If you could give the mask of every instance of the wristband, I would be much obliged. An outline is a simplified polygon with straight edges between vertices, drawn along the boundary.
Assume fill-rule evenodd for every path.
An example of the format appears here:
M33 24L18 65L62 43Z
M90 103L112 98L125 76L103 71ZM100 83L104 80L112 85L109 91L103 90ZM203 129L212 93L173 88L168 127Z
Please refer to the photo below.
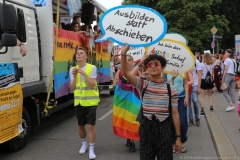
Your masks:
M181 135L175 135L176 139L178 137L181 137Z
M25 45L21 42L19 45L20 48L22 44L23 45Z

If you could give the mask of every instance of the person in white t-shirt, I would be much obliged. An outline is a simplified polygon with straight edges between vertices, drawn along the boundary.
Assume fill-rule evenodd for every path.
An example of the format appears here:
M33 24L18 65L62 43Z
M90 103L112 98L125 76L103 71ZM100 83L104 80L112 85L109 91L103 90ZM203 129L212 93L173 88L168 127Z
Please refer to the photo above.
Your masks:
M226 89L223 90L223 92L224 96L229 104L230 105L226 108L226 112L227 112L231 110L235 109L234 102L235 104L235 90L234 92L235 86L235 73L237 65L235 60L234 59L234 54L231 49L227 49L225 52L226 60L225 58L224 65L224 69L223 74L222 81L221 83L226 85ZM228 88L229 88L230 94L229 96L228 92Z
M210 111L213 111L213 106L212 89L214 88L213 77L213 73L214 67L212 58L210 54L209 53L205 53L203 56L203 62L201 63L201 67L199 71L198 84L198 92L201 92L200 97L201 115L205 115L204 108L204 102L205 90L209 91L208 92L208 94L210 105Z
M193 102L193 106L195 117L196 126L200 126L200 118L199 107L200 109L199 104L198 95L199 93L197 92L198 86L198 73L200 69L201 71L201 64L199 60L197 59L196 58L196 62L195 66L192 71L194 82L194 84L192 86L192 93L190 97L191 97L191 100L190 99L189 104L187 108L188 108L189 118L189 126L190 128L193 124L194 126L193 118L191 102L192 101Z
M97 86L97 70L96 66L87 63L87 59L88 57L87 52L85 48L79 47L81 48L78 48L75 55L77 61L77 65L71 68L70 71L70 86L71 88L74 92L74 104L76 111L78 123L78 132L82 142L82 145L79 151L79 154L84 154L89 150L89 159L96 159L96 155L94 152L94 148L96 136L95 124L96 122L96 114L97 106L100 100L99 96L99 92ZM86 124L88 128L89 149L88 148L87 139Z

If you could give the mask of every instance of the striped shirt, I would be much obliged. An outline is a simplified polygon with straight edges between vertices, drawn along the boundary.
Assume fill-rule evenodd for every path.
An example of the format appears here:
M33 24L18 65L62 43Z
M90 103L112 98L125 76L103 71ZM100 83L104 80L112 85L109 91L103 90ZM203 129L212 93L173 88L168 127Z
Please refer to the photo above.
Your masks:
M166 83L156 83L152 81L149 81L139 78L138 77L136 87L142 94L142 92L145 87L146 89L146 90L142 99L142 101L143 115L146 117L151 117L154 113L157 118L158 118L160 122L164 121L170 115L168 107L169 105L169 99L167 87ZM170 85L171 87L171 103L172 107L177 107L178 105L178 93L174 86ZM147 89L146 87L147 83L148 84Z

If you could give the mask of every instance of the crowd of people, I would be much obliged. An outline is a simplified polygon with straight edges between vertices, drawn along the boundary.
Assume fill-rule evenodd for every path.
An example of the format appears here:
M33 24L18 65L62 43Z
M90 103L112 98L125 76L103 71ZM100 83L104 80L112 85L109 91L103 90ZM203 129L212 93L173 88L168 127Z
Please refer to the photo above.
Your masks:
M188 127L197 126L201 126L200 117L205 115L204 110L208 107L204 106L205 96L207 92L210 105L208 109L213 112L214 111L213 94L215 87L218 92L223 94L228 104L226 107L227 112L235 109L235 82L239 80L239 63L231 49L224 50L221 54L211 54L209 50L203 53L195 52L196 63L192 70L186 74L184 78L178 74L178 70L174 70L169 74L165 74L164 70L167 64L166 59L159 55L144 55L141 60L134 64L133 56L127 55L129 47L127 44L121 48L121 58L118 56L113 56L111 60L112 64L113 87L115 90L113 106L113 130L116 135L126 139L126 146L129 147L130 152L136 152L134 141L140 140L140 159L145 160L164 159L169 160L173 159L173 153L187 153ZM70 68L70 85L74 93L74 105L76 108L78 123L78 130L82 143L79 153L84 154L89 148L89 159L95 159L96 157L94 150L96 135L95 127L97 106L99 102L99 93L97 89L97 70L95 66L87 63L87 51L83 48L79 48L76 52L77 65ZM71 30L91 37L90 44L91 49L95 47L94 39L102 35L97 26L85 25L81 26L81 17L75 16L71 24L61 24L62 29ZM85 125L87 125L89 132L89 144L87 144L87 135ZM136 100L131 103L132 98Z
M200 117L205 115L204 108L205 95L207 92L210 104L209 110L214 111L213 97L212 95L214 91L216 91L223 94L229 106L226 106L226 112L228 112L235 109L235 88L237 83L239 87L239 62L231 49L223 50L221 54L213 54L208 50L202 54L198 50L195 54L196 63L193 69L186 75L185 79L179 76L177 71L174 71L170 74L164 74L165 60L162 56L151 55L146 58L146 56L133 68L133 57L126 55L127 58L124 57L123 51L127 49L124 46L123 48L120 60L117 56L112 59L114 66L115 78L113 84L114 87L119 84L119 81L131 84L138 89L140 96L144 91L145 95L141 97L142 107L140 110L139 114L143 114L142 120L140 120L140 127L139 131L140 135L140 159L153 159L156 155L162 158L167 158L169 153L163 146L163 139L171 134L171 151L174 153L183 153L187 152L186 141L187 143L187 133L188 127L197 126L201 126ZM172 111L168 110L164 110L164 107L169 107L170 104L172 108L177 107L179 116L179 119L176 118L171 128L171 133L166 133L161 136L162 140L149 134L159 134L162 128L160 126L164 127L165 121ZM167 85L165 84L170 84L176 95L171 97L171 103L163 103L169 100L163 98L167 92L166 93ZM161 129L147 133L149 131L149 122L151 124L154 116L154 119ZM131 152L135 152L134 146L134 142L129 140L126 136L127 142L126 146L129 146ZM177 143L178 135L181 141L180 145ZM178 124L176 121L179 121L179 130L176 124ZM121 77L119 77L119 73L121 73ZM149 138L145 138L148 134ZM145 128L148 131L144 131Z
M159 55L144 55L141 60L135 66L133 57L126 54L129 49L127 43L126 46L122 47L120 60L118 56L111 58L114 64L113 71L114 73L113 88L115 88L113 114L115 118L113 118L113 130L116 135L126 139L126 145L132 153L136 151L134 140L140 140L140 160L154 160L156 156L160 159L173 159L173 153L183 153L187 152L187 143L188 137L187 135L188 127L197 126L201 126L200 115L204 116L205 112L204 99L207 91L210 103L209 110L213 112L214 108L212 93L215 86L217 92L222 93L229 105L225 107L227 112L235 109L235 83L238 79L238 62L232 50L228 49L219 54L211 54L210 51L206 51L202 54L199 52L195 52L196 63L192 70L186 74L184 78L179 75L177 70L173 70L170 75L163 72L167 64L166 58ZM74 91L75 103L76 108L79 128L79 134L82 141L82 145L79 151L80 154L84 154L88 150L88 146L86 138L86 131L84 126L88 124L89 134L89 159L95 159L94 147L96 134L95 128L96 114L96 107L99 101L99 94L96 89L97 85L96 78L96 67L87 63L87 54L84 48L79 48L76 53L76 58L79 64L70 70L71 87ZM135 98L134 103L130 103L133 96ZM127 122L129 127L124 126ZM121 112L118 107L122 108L122 112Z
M201 82L201 86L198 86L198 90L200 94L201 115L204 115L204 105L205 91L207 91L209 99L210 106L210 110L214 112L212 94L214 90L213 91L214 86L218 92L223 94L226 100L229 104L228 108L227 106L225 111L229 111L235 109L234 105L235 101L235 88L237 88L237 85L239 81L239 62L238 60L231 49L226 49L228 50L222 50L222 54L210 54L210 51L205 51L203 55L201 57L199 53L196 53L196 57L200 63L201 64L199 69L199 78L198 78ZM208 84L207 85L205 80L207 76L211 76L213 80L213 83Z
M100 37L101 37L102 33L99 29L98 25L96 25L93 27L92 28L92 24L85 24L81 25L81 16L75 15L77 16L74 16L71 23L66 24L62 22L61 23L59 19L59 28L69 31L75 32L77 33L87 35L85 36L90 37L90 45L91 51L94 47L95 49L95 44L94 40L95 40ZM56 19L56 14L53 15L53 21L55 27L56 25L55 26Z

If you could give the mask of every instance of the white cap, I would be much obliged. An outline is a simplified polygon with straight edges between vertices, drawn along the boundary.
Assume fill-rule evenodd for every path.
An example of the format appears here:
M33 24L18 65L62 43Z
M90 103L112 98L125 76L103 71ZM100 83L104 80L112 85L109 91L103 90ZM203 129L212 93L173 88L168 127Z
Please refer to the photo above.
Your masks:
M211 54L211 51L210 50L206 50L205 49L204 54L207 53Z

